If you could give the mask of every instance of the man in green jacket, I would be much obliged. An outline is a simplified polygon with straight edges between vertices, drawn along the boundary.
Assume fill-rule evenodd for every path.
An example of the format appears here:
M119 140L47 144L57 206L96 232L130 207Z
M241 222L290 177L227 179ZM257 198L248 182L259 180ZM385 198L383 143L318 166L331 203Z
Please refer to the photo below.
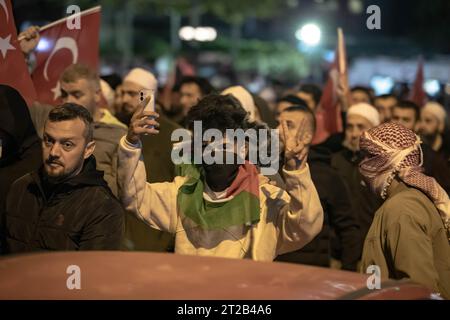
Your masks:
M448 195L434 179L423 174L420 140L412 131L399 124L393 123L385 123L366 132L362 136L360 142L361 151L365 153L365 158L360 164L360 171L371 190L385 199L383 205L377 210L365 241L362 260L362 273L369 267L374 265L380 268L381 278L401 279L408 278L427 287L446 298L450 298L450 201Z

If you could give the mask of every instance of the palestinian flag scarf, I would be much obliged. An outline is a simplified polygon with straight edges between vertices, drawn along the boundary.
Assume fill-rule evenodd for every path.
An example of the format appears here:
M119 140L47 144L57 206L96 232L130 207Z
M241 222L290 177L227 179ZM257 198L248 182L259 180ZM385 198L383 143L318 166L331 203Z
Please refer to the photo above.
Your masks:
M251 225L257 223L260 218L259 183L259 175L255 166L247 161L239 167L237 176L227 190L225 200L212 202L205 199L203 195L205 184L204 171L202 167L192 164L183 164L178 166L179 175L184 176L188 178L184 184L178 190L177 201L180 214L192 220L201 227L208 230L220 229L240 225Z

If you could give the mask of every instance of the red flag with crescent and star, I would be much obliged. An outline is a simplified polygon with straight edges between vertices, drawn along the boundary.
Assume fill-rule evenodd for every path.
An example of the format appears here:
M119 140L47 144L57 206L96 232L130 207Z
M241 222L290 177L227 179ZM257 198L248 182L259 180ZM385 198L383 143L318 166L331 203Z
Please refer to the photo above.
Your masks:
M52 105L60 104L60 88L59 79L65 68L74 63L82 63L96 70L98 69L99 53L100 7L98 6L63 19L40 33L41 38L36 50L36 66L32 74L32 78L38 95L38 101ZM75 19L80 19L78 23L74 23Z
M29 73L27 65L18 40L16 30L11 4L9 0L0 0L0 84L8 85L16 89L26 101L29 106L33 103L36 97L36 93Z

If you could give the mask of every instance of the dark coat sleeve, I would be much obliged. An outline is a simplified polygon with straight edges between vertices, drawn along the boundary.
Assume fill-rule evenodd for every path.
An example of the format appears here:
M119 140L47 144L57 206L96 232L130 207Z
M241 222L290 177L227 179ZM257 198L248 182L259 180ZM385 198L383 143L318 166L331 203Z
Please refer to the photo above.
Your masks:
M352 208L349 191L340 176L336 173L333 178L333 189L336 192L331 192L329 198L329 214L330 222L340 240L342 248L341 263L344 270L356 271L357 263L361 255L362 245L360 239L360 233L357 218Z
M119 250L124 228L124 219L125 211L116 199L109 195L106 194L101 206L95 210L85 227L81 236L80 243L80 250Z

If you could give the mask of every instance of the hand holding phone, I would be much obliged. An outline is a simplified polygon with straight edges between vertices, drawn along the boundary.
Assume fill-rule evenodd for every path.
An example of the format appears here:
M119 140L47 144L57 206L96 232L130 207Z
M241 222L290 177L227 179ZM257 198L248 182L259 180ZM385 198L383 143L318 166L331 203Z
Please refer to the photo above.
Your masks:
M148 102L144 108L143 113L145 115L149 113L150 112L154 112L155 110L155 90L151 89L144 89L140 91L140 100L141 102L145 100L147 97L151 97L150 98ZM155 118L151 116L147 117L150 119L154 119ZM154 126L147 126L147 128L154 128Z

